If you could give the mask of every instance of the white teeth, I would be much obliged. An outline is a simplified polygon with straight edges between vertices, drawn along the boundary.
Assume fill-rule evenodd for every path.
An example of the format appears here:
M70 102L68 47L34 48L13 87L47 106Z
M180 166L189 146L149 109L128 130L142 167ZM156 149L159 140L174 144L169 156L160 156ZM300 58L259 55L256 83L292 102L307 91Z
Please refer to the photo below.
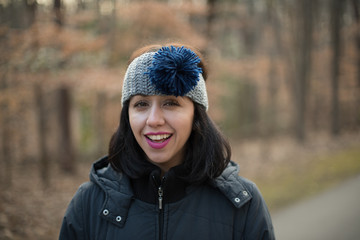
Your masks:
M155 141L163 140L171 136L169 135L171 134L162 134L158 135L147 135L148 138Z

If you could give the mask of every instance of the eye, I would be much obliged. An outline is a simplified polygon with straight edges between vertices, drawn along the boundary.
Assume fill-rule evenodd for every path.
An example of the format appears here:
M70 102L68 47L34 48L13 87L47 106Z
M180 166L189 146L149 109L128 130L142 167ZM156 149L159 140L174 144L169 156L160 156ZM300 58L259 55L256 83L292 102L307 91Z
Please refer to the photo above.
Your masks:
M148 106L149 105L146 101L142 100L138 100L140 101L135 102L133 106L135 108L143 108Z
M171 106L169 107L174 106L180 106L179 102L175 100L169 99L164 102L164 106Z

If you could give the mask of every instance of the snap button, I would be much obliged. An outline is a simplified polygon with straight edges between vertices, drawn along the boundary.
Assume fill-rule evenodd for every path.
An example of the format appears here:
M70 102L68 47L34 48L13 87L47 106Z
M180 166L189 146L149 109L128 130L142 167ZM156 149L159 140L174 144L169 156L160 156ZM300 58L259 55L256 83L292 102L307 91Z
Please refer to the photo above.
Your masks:
M105 215L105 216L109 214L109 210L105 209L103 211L103 215Z
M120 222L122 220L121 216L117 216L116 219L117 222Z
M240 202L240 198L236 198L234 199L236 203L239 203Z
M248 192L246 191L244 191L242 192L244 196L248 196Z

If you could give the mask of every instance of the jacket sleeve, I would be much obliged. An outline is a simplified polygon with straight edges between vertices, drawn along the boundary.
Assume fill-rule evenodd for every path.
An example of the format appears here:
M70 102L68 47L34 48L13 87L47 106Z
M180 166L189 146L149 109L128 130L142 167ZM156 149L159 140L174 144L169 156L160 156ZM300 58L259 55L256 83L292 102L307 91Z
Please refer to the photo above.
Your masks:
M249 201L249 206L248 210L244 233L244 240L275 240L274 230L273 227L271 217L265 202L260 192L257 187L254 183L250 183L250 187L252 194L252 198L250 202Z
M66 211L61 227L59 236L59 240L80 240L87 239L84 221L85 217L84 208L84 204L87 204L88 200L84 197L85 193L88 183L84 183L86 184L81 185L71 201Z

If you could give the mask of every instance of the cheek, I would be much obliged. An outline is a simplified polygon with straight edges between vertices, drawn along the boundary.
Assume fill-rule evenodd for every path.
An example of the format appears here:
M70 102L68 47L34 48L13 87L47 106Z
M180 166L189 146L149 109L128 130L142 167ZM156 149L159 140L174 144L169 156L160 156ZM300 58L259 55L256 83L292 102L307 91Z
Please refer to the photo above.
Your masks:
M193 128L193 118L190 114L190 116L183 118L179 118L177 119L178 123L178 130L180 130L181 135L186 136L188 137L190 134Z
M138 116L138 114L133 114L129 113L129 120L130 126L134 134L134 135L138 134L141 129L142 124L142 120L141 116Z

